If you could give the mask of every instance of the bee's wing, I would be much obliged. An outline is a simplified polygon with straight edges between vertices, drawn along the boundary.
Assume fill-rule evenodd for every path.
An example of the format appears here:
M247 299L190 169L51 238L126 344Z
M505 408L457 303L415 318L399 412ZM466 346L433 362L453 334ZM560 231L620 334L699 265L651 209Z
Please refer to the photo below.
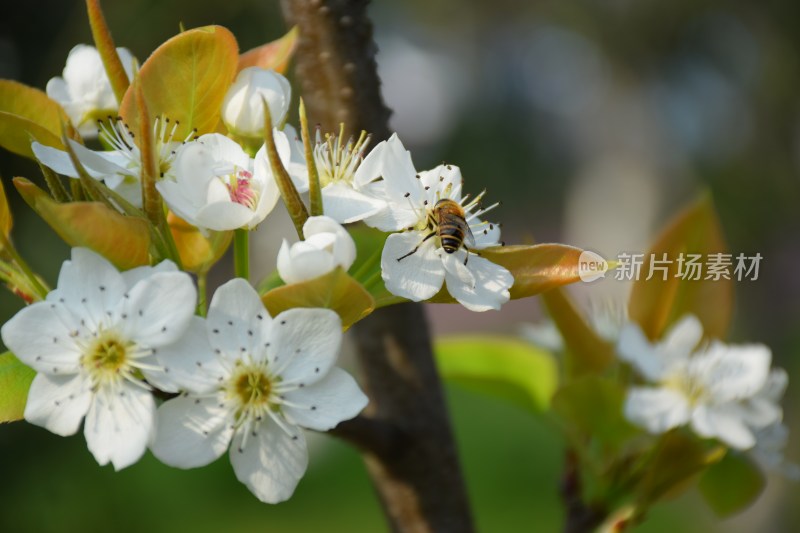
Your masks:
M464 222L464 243L467 248L471 248L475 247L475 239L473 234L470 228L468 223Z

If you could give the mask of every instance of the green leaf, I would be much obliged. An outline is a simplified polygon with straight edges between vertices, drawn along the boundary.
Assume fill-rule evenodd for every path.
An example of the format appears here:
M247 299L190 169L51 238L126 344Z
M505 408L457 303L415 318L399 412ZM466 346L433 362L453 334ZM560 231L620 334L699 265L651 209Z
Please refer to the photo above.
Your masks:
M560 331L567 349L567 372L571 375L580 375L586 373L601 373L614 361L614 348L612 344L598 335L585 319L565 292L559 288L542 293L542 297L548 312Z
M463 336L440 339L435 343L435 355L440 372L445 379L462 385L472 390L507 401L534 413L541 413L547 409L558 382L557 366L551 355L532 345L515 338L498 336L481 335L483 336Z
M17 359L13 354L7 352L0 355L0 423L14 421L22 419L27 399L27 394L31 383L36 373Z
M225 95L234 78L238 62L238 46L232 33L221 26L208 26L183 32L163 43L143 64L136 81L128 88L120 108L120 114L134 132L139 132L137 105L134 86L140 83L152 122L161 115L180 123L174 135L177 140L185 139L196 127L198 135L216 131L220 118L221 107Z
M637 497L643 507L647 507L656 501L677 496L691 486L701 472L722 459L726 449L720 445L711 447L693 435L678 429L662 434L655 445L650 461L645 465L643 475L636 489Z
M594 438L611 448L615 448L639 431L624 418L623 409L625 391L619 383L595 375L587 375L571 380L555 393L552 404L554 412L567 422L568 430L581 441L588 437Z
M492 247L477 252L480 256L509 270L514 277L514 284L510 290L511 298L516 299L532 296L557 287L573 283L580 280L578 273L578 261L583 250L563 244L537 244L535 245L516 245ZM438 303L450 303L455 301L444 288L429 301Z
M714 464L704 473L699 482L699 489L705 500L714 512L721 517L726 517L739 511L754 502L764 489L766 482L765 476L749 456L741 454L729 452L720 461Z
M277 287L265 293L262 297L265 306L272 316L291 308L327 308L336 311L342 319L343 326L346 330L354 323L370 314L375 309L375 302L367 291L341 268L337 268L330 273L308 281Z
M240 71L246 68L255 66L266 69L271 69L280 73L284 73L296 47L298 34L299 34L298 27L294 26L283 36L276 40L252 49L240 55L237 71Z
M358 225L351 225L348 230L356 245L357 253L356 260L349 270L353 278L363 285L376 301L376 307L381 307L390 303L396 303L403 300L392 295L385 287L381 274L381 255L388 234L362 224Z
M13 178L14 185L31 208L40 215L63 240L71 246L83 246L91 249L105 257L121 270L149 264L150 226L146 220L123 215L98 202L76 202L59 204L49 197L46 192L24 178Z
M667 328L686 314L695 314L704 326L705 334L712 338L724 338L730 321L733 305L733 282L729 280L683 280L678 277L678 258L680 253L703 254L726 252L726 247L719 222L710 196L706 195L673 219L646 255L639 279L633 286L628 307L630 317L640 324L645 334L652 340L659 339ZM657 272L650 280L646 279L649 272L652 256L660 260L665 252L672 262L668 267L667 279L663 280L661 274Z

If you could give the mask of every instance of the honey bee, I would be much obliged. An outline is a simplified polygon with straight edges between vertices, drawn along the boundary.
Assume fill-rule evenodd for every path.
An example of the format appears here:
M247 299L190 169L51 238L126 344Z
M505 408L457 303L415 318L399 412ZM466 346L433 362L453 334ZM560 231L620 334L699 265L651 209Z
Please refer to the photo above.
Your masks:
M435 236L439 238L443 249L446 253L451 254L463 247L467 252L464 262L466 266L469 256L470 248L475 246L474 237L466 220L464 208L457 202L448 198L444 198L437 201L432 211L428 216L427 227L430 231L416 247L410 252L396 259L399 261L415 253L425 241Z

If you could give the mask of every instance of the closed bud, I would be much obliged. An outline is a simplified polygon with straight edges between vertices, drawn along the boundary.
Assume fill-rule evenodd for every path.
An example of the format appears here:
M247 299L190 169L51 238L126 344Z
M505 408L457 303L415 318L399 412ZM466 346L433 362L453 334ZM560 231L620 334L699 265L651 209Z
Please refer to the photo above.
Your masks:
M250 67L241 71L227 93L223 102L222 111L222 118L227 128L235 135L253 138L261 138L264 134L264 122L263 99L269 105L273 126L277 126L283 122L287 113L291 99L291 87L287 79L274 71L257 67Z

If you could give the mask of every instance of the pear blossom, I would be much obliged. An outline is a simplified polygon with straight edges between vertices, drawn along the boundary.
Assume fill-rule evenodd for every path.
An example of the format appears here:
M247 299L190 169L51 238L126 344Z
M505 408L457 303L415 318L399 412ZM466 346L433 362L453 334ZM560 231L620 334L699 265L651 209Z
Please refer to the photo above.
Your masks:
M223 121L230 132L239 136L263 139L264 135L264 116L263 101L266 101L269 107L273 128L284 122L291 100L291 87L287 79L276 71L255 67L248 67L239 72L234 82L228 90L224 98L221 112Z
M370 140L365 131L356 139L350 138L345 143L343 127L338 135L327 134L323 140L318 130L313 154L320 181L324 213L340 223L346 224L363 220L367 224L385 231L400 229L393 224L387 224L384 220L388 213L392 199L386 196L381 179L399 172L414 172L409 153L395 134L388 141L384 141L375 146L365 158L364 156ZM293 128L287 125L285 131L291 142L292 154L287 169L299 192L308 191L308 175L302 143ZM402 207L407 205L403 198Z
M68 140L72 149L83 167L91 177L102 182L136 207L142 207L142 155L135 141L135 135L121 119L117 118L111 126L104 123L101 126L101 136L113 149L106 151L93 151L74 141ZM156 167L159 171L160 178L175 180L173 164L178 149L196 135L193 131L182 141L175 140L174 136L179 123L157 118L154 122L153 129L155 144ZM59 174L77 179L79 175L67 152L35 142L32 142L32 150L39 162Z
M97 137L96 120L117 112L118 104L98 51L95 47L83 44L79 44L72 48L68 55L62 77L55 77L49 80L46 86L46 94L61 105L82 136L88 138ZM126 48L117 48L118 55L129 80L132 78L133 66L136 60Z
M276 503L288 499L307 468L308 456L303 428L325 431L358 414L366 405L367 399L351 376L335 366L342 337L341 321L335 312L325 309L295 308L270 317L254 289L244 279L230 280L214 293L206 322L196 321L189 339L194 355L188 359L175 357L167 375L183 393L159 406L157 436L150 448L158 459L169 465L181 468L200 467L214 461L227 450L236 476L261 502Z
M366 221L375 223L380 228L406 229L406 231L389 235L384 246L381 259L382 275L386 287L392 294L415 301L427 300L437 294L445 284L450 295L467 308L474 311L496 310L510 298L509 290L515 280L508 270L482 257L475 251L499 244L500 229L497 225L482 221L478 217L498 204L481 209L478 205L483 193L471 200L462 195L462 179L460 169L452 165L441 165L431 170L416 174L409 159L396 152L395 163L399 163L391 173L385 172L383 181L376 183L393 202L387 210ZM439 223L435 213L437 202L450 199L464 211L464 245L453 251L445 250L437 233Z
M221 231L243 228L251 229L258 225L272 210L278 201L279 193L263 145L254 162L238 143L220 134L213 133L200 136L195 142L185 144L179 149L172 166L174 170L174 179L161 179L156 185L164 200L173 212L188 222L200 228ZM282 160L289 161L289 147L284 138L278 147Z
M173 263L166 261L155 267L143 267L121 274L106 260L88 249L74 248L70 260L64 262L59 276L57 288L49 293L46 299L23 309L4 325L1 332L3 341L18 358L37 372L30 389L24 415L26 420L61 436L75 434L84 418L84 434L90 451L101 466L111 462L116 470L130 466L141 457L153 436L156 408L149 386L142 378L157 380L164 364L156 351L177 342L172 350L173 356L187 356L180 341L190 324L196 305L196 290L189 275L178 271Z
M295 283L316 278L329 272L338 266L342 267L345 271L352 265L356 257L356 246L351 236L343 227L330 217L324 216L308 217L304 224L303 229L304 240L291 245L284 239L277 258L277 267L280 277L287 283Z
M624 406L626 418L655 434L688 424L701 437L718 439L734 449L750 449L756 444L756 431L781 421L782 411L777 402L776 392L781 389L785 374L781 369L770 372L771 351L764 345L728 345L716 340L700 345L703 333L702 326L696 317L688 315L671 328L662 341L652 344L645 337L638 325L629 324L624 327L620 335L618 351L622 359L632 364L649 384L642 386L634 386L629 390Z

